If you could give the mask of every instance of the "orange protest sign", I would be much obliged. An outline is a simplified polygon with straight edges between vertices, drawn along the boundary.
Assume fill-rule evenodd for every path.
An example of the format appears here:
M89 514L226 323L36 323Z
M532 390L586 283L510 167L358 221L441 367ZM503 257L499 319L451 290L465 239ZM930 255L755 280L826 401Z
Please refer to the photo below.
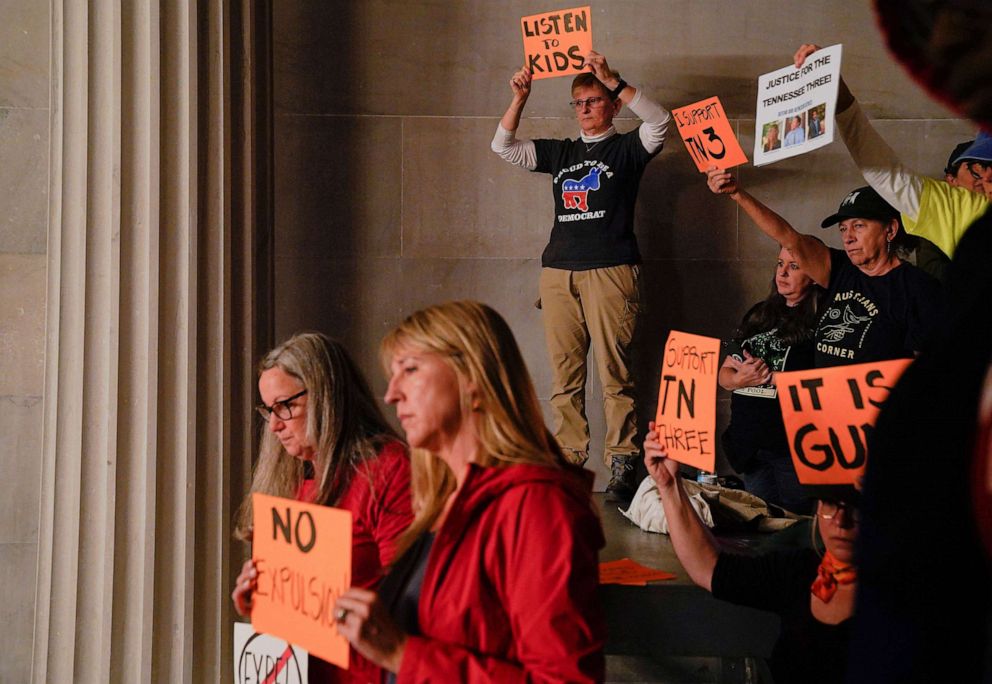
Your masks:
M255 493L253 497L253 557L258 573L258 587L253 595L252 626L256 632L269 634L306 649L313 654L345 669L349 663L349 643L338 633L333 614L334 601L351 585L352 514L348 511Z
M592 48L591 8L587 6L522 17L521 22L525 60L524 64L532 71L534 80L581 73L585 64L584 57Z
M911 362L910 358L800 371L776 373L775 379L786 432L799 482L805 484L853 484L864 469L867 457L867 442L880 408L899 377Z
M714 434L716 427L716 395L720 340L672 330L665 345L656 419L656 426L661 442L667 447L668 455L675 460L711 472L715 470Z
M601 562L599 568L600 584L617 584L635 586L645 586L648 581L666 580L675 579L677 575L644 566L628 558L620 560Z
M726 169L748 162L747 158L735 135L718 97L713 97L673 110L672 114L681 137L699 171L705 171L714 166L721 169Z

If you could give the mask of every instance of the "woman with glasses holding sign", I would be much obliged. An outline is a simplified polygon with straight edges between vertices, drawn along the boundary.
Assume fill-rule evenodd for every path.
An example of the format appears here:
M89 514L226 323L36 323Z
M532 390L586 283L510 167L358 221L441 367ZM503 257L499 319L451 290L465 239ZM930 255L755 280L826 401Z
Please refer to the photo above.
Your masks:
M604 460L613 475L606 491L609 498L628 502L638 487L634 469L641 456L636 441L635 387L631 376L629 350L640 305L639 285L641 257L634 231L634 216L639 184L649 162L661 151L672 115L650 99L644 89L627 84L600 53L592 51L584 57L588 70L572 79L570 106L580 131L574 139L517 139L516 133L533 84L533 73L526 67L516 72L510 80L512 99L498 126L491 147L503 160L522 168L551 175L555 216L548 243L543 253L539 290L546 341L553 377L551 402L556 437L570 461L581 465L588 458L590 436L585 407L588 352L591 346L602 387L606 426ZM612 122L625 104L642 122L633 132L619 133Z
M413 452L416 520L403 540L407 549L383 584L380 595L354 587L336 601L338 629L358 651L405 682L596 682L604 678L605 623L598 604L598 550L605 542L591 499L592 473L567 463L560 447L545 427L540 405L519 349L506 322L493 309L476 302L450 302L414 313L384 339L382 350L391 376L385 400L394 405Z
M658 489L676 554L691 579L719 599L778 614L781 619L781 631L768 664L776 682L839 683L844 681L849 637L854 612L857 577L853 551L859 528L858 495L853 487L825 486L809 489L818 496L813 548L790 548L761 555L740 555L722 551L691 505L678 473L679 463L669 459L653 423L644 441L645 464Z
M262 404L256 408L264 420L260 449L249 493L238 512L235 535L248 542L252 536L252 493L256 492L345 509L352 513L352 581L355 586L370 588L377 586L395 553L397 540L412 521L409 460L406 448L382 414L364 377L341 344L317 332L296 335L269 352L261 362L258 385ZM352 652L351 668L345 671L311 656L309 676L310 682L366 682L379 680L378 668ZM251 559L244 564L231 597L238 615L248 616L252 608L252 594L257 585L257 572Z

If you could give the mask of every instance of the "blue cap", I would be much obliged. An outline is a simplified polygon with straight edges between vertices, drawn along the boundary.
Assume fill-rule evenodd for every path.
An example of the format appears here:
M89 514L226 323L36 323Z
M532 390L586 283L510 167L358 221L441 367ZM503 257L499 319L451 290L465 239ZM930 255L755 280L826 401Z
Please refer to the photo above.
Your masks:
M992 162L992 134L985 131L980 131L972 144L954 159L952 165L956 165L962 161L969 160L988 162Z

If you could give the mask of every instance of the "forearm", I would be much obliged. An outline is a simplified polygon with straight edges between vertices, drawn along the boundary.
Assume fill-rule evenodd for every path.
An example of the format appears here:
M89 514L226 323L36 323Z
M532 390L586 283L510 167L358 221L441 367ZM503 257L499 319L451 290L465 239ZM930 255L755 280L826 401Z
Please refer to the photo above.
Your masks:
M837 113L835 121L842 138L853 160L868 183L887 201L901 213L914 220L918 217L920 209L920 199L923 187L922 177L902 164L896 154L874 128L855 99L851 96L847 107Z
M718 373L718 383L723 390L732 391L739 388L739 386L736 381L738 370L728 366L723 366Z
M537 157L536 148L532 140L516 140L514 131L506 129L501 122L497 129L490 148L503 159L512 164L531 170L537 169Z
M643 91L628 86L621 95L633 90L634 96L626 103L630 109L642 122L638 130L640 139L646 151L653 154L663 147L671 120L671 114L663 107L646 96Z
M504 129L511 132L515 132L519 125L523 110L526 104L526 98L514 97L501 119L500 124Z
M800 246L802 236L789 222L744 190L739 190L729 196L744 210L761 231L780 245L791 250L795 253Z
M719 553L715 539L700 519L689 501L680 478L676 478L669 486L659 492L665 514L671 540L677 556L692 580L698 585L711 591L712 577Z

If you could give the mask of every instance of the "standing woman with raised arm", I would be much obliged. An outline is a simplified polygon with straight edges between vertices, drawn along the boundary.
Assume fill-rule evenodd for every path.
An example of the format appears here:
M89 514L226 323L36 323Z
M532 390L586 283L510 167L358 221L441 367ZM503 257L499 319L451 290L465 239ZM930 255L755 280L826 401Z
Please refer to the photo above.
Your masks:
M802 270L827 292L815 332L815 366L822 367L912 357L921 349L923 340L938 313L939 286L934 279L899 257L901 231L898 212L869 187L856 188L843 199L836 213L820 222L823 229L838 224L844 250L831 249L814 237L799 233L786 220L741 188L736 178L727 171L712 168L708 173L708 185L714 193L727 195L741 207L763 232L791 253Z
M384 417L362 374L340 343L316 332L295 335L268 353L260 363L258 386L262 403L256 408L265 421L251 487L238 512L235 535L248 542L252 535L252 493L256 492L345 509L352 513L352 580L355 586L375 588L395 556L397 540L411 523L410 466L406 448ZM309 682L373 682L379 680L379 668L353 652L350 670L343 670L311 655ZM232 594L235 610L241 616L250 615L258 576L252 559L245 562Z
M588 351L592 347L602 387L606 426L604 461L613 474L607 489L608 498L628 502L638 487L634 469L641 456L636 443L636 398L630 370L629 348L640 306L639 283L641 258L634 232L634 213L640 180L648 163L661 151L672 115L648 97L643 89L630 85L611 68L603 55L593 51L584 57L590 71L573 78L570 104L581 133L574 139L516 139L516 131L532 86L532 74L526 67L514 74L510 82L513 96L492 140L492 150L509 163L551 176L555 217L548 244L542 255L540 302L553 378L551 401L556 437L570 461L581 465L588 458L590 436L585 407ZM624 104L643 122L636 130L620 134L612 123Z

